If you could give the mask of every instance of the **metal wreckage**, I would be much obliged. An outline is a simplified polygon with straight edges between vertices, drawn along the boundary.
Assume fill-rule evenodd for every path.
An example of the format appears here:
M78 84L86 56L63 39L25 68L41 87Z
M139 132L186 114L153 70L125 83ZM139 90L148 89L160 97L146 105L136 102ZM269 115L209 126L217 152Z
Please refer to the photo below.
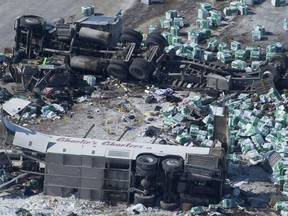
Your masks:
M42 90L48 86L69 86L73 80L73 76L80 74L91 74L104 77L112 76L121 80L136 80L184 87L188 84L200 88L208 88L218 90L246 90L261 89L275 85L280 88L285 87L287 82L285 72L288 66L287 56L280 54L275 55L269 62L265 62L256 72L247 72L197 60L186 59L182 57L176 56L173 49L166 52L167 40L159 33L150 33L144 42L142 34L132 29L122 29L122 19L120 15L113 17L95 14L83 18L75 22L71 21L65 22L61 18L50 23L45 21L42 17L27 15L19 17L15 20L14 27L16 33L15 40L15 46L9 69L15 81L22 82L26 90L33 91L37 89ZM162 146L158 144L129 143L118 141L87 139L46 135L17 125L11 122L4 117L3 120L8 136L6 143L14 146L21 147L35 162L30 170L37 173L41 170L35 163L40 160L45 163L44 178L44 193L49 195L66 196L76 193L79 198L95 200L114 201L125 201L137 203L141 203L147 207L155 205L156 201L160 201L160 206L164 209L173 210L181 203L203 203L203 199L210 203L216 203L221 197L226 172L225 151L221 143L227 143L227 137L215 137L222 142L215 142L212 147ZM34 59L47 64L31 64ZM225 115L222 120L222 127L226 122Z
M168 45L167 40L158 32L150 33L144 41L141 33L132 29L122 29L122 18L120 14L114 17L95 14L91 16L86 16L75 22L71 19L66 22L61 18L54 20L51 24L41 17L28 15L19 17L15 20L14 27L16 33L14 53L12 62L17 63L21 61L20 65L10 64L10 71L16 81L22 81L26 89L31 90L37 88L41 90L48 85L66 86L71 83L75 74L91 74L104 77L112 76L121 80L139 80L164 85L172 85L185 88L188 84L195 88L204 88L219 90L254 90L276 85L277 89L287 87L287 78L286 71L288 67L288 57L282 53L278 53L269 60L261 64L258 70L250 72L204 61L177 56L174 49L165 49ZM39 59L43 64L37 66L27 63L29 59ZM58 56L53 60L53 54Z

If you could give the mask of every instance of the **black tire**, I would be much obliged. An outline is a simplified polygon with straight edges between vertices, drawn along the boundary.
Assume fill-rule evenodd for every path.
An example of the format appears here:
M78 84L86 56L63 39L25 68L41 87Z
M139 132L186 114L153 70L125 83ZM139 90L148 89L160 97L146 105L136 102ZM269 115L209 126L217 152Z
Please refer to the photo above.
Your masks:
M271 65L265 65L260 68L261 73L260 71L260 78L263 79L272 79L276 84L279 81L280 77L279 71L278 70L275 66Z
M122 43L126 44L129 43L135 43L137 47L138 46L141 44L141 41L137 38L132 35L128 34L122 34L120 37L119 41Z
M124 29L123 32L123 34L128 34L133 36L138 39L138 40L142 42L143 38L143 37L141 33L133 29L131 29L127 28L129 29Z
M137 166L136 167L136 172L139 176L146 177L144 176L152 177L156 175L157 173L157 169L147 170L145 170Z
M129 69L130 74L135 78L139 80L145 80L149 79L153 72L155 68L154 67L152 63L142 58L137 58L135 59L134 59Z
M134 195L134 204L136 204L140 203L144 205L146 207L154 207L155 203L155 195L150 195L146 196L136 193Z
M111 59L110 63L107 68L107 73L117 78L122 80L127 78L129 70L129 64L120 59Z
M269 61L269 63L270 63L277 68L282 71L283 69L283 71L287 69L288 67L288 58L285 54L281 53L278 53L276 54L272 57L271 58Z
M157 55L162 54L162 53L165 47L168 46L168 42L167 41L160 33L156 32L150 34L149 35L146 41L145 42L145 46L148 48L152 47L150 46L155 46L155 45L159 47L159 52L156 53L159 54Z
M26 15L28 16L24 16L20 17L20 27L22 27L30 29L42 29L43 27L44 22L45 22L44 18L38 16L30 15Z
M178 209L179 204L177 203L167 203L161 200L160 201L160 207L165 210L172 211L176 209L177 207Z
M152 155L141 155L137 157L136 162L136 169L147 170L145 171L157 170L157 165L158 161L156 157Z
M181 171L183 166L183 162L179 159L169 158L162 161L162 166L163 170L167 172L171 172L173 173Z

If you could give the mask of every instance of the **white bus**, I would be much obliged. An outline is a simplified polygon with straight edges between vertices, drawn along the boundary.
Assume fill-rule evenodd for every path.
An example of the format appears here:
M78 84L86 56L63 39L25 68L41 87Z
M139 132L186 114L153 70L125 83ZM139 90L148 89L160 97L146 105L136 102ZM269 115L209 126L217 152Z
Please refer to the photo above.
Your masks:
M221 146L205 147L191 147L118 141L47 135L15 124L3 118L8 137L7 144L19 147L24 150L33 152L45 158L44 185L44 194L55 196L69 196L73 194L77 197L83 199L106 201L123 201L141 203L147 207L156 205L160 205L163 209L172 210L184 203L201 204L217 202L221 196L225 170L225 152Z

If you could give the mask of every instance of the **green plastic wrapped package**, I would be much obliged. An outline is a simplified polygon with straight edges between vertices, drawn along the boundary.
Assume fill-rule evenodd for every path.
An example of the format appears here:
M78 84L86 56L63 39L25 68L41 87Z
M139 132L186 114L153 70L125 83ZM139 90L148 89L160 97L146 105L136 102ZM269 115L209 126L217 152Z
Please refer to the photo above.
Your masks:
M190 210L190 212L191 216L201 215L206 212L207 208L208 207L202 206L194 206L196 207L192 207Z
M277 211L284 210L282 209L287 209L288 207L288 201L280 201L276 202L276 204L274 205L274 209Z

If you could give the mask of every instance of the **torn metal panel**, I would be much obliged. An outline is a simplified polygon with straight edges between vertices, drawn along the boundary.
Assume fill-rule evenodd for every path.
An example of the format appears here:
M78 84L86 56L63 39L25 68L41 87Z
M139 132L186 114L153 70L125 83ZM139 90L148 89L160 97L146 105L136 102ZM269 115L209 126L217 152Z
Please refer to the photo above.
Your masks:
M6 144L10 144L34 151L39 151L37 152L45 153L48 146L48 145L52 146L51 140L51 136L45 135L43 134L15 124L9 121L4 117L3 120L4 125L8 134L11 138L11 143Z
M31 103L30 101L19 98L13 98L3 104L3 108L9 115L14 116L20 112L27 106Z

